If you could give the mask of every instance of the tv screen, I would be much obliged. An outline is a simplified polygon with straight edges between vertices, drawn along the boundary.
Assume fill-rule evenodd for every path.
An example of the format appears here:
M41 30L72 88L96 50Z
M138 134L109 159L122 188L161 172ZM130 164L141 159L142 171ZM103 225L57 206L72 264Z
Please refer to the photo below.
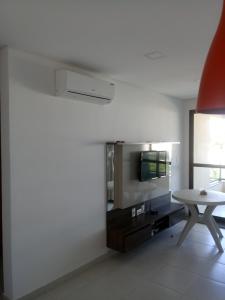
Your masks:
M150 179L157 178L157 166L156 162L142 162L141 167L141 181L146 181Z
M162 177L166 176L166 167L167 167L166 163L159 162L158 167L158 177Z
M162 162L166 162L166 160L167 152L165 151L159 151L158 153L159 157L158 155L158 160Z
M155 178L157 178L157 160L158 154L157 156L157 151L144 151L146 152L141 152L141 156L140 175L140 181L146 181Z
M141 152L141 160L146 161L155 161L153 162L157 161L157 151L143 151L145 152Z
M166 162L167 152L165 151L159 151L158 154L158 161L159 159L158 166L158 177L162 177L166 176L167 165Z
M147 181L152 179L166 176L167 166L166 159L167 155L167 151L145 151L141 153L139 177L140 181Z

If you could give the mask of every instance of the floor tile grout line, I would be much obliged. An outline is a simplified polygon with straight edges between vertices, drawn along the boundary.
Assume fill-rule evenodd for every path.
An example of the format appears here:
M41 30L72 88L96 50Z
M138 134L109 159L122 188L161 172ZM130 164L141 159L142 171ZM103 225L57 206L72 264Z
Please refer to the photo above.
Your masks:
M225 286L225 280L224 282L217 280L210 278L212 277L202 275L202 274L192 271L184 269L184 267L180 266L182 267L180 267L173 265L168 264L169 267L172 267L177 269L181 269L181 270L191 274L197 275L200 278L209 280L213 282L219 283Z

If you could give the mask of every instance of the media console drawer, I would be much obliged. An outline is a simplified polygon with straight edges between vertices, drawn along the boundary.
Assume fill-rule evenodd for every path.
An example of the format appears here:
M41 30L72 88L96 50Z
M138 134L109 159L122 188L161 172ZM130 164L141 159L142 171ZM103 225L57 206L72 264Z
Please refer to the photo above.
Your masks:
M142 243L146 241L151 237L151 233L152 227L151 225L148 225L141 229L140 229L137 231L129 234L124 237L124 251L128 251L136 247Z
M133 218L131 216L131 212L132 208L129 210L120 210L109 213L108 217L107 230L107 246L112 249L122 252L126 252L135 248L146 241L151 239L154 235L159 234L163 230L175 224L181 220L185 218L185 213L184 206L180 204L175 203L171 203L168 205L160 207L157 214L146 213Z

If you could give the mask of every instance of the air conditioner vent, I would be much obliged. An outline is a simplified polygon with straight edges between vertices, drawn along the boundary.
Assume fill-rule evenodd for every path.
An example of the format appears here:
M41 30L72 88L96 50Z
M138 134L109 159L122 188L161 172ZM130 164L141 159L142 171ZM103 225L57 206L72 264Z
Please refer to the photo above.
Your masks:
M56 94L57 96L74 98L75 99L100 104L106 104L111 102L114 96L115 88L114 84L103 80L87 76L77 73L65 70L56 70Z

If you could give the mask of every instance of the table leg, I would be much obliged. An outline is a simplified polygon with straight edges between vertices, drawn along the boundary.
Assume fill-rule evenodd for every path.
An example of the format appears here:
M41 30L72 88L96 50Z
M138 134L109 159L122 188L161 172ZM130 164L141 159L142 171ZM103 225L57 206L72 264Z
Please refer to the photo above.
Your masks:
M220 252L223 252L223 249L219 238L218 237L217 232L218 234L217 227L215 225L215 221L212 216L212 212L214 211L215 207L213 206L207 206L207 207L204 213L203 218L203 222L205 223L209 230L216 244L216 245Z
M198 209L196 205L187 205L191 213L191 215L184 228L181 234L177 243L177 246L181 246L181 245L189 232L192 228L198 221Z
M223 235L220 229L213 216L210 217L212 217L212 221L214 224L215 230L216 228L217 233L221 239L222 237L223 239Z

